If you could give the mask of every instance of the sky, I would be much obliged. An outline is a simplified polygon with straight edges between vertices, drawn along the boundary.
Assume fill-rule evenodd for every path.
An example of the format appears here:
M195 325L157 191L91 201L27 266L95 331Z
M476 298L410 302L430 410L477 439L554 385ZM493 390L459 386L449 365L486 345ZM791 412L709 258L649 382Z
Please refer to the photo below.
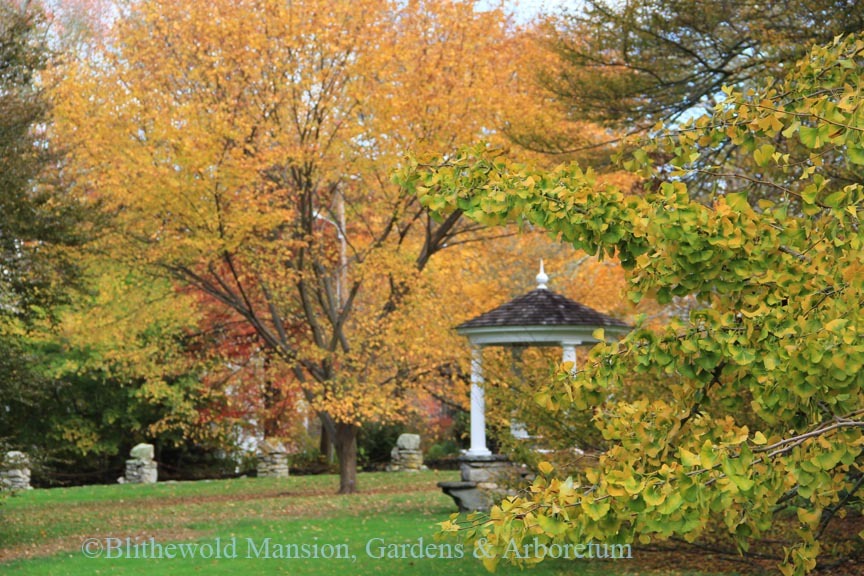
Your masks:
M519 9L518 10L527 14L534 15L543 11L557 11L558 7L574 6L578 6L580 2L577 0L518 0Z
M507 0L507 4L514 7L514 11L517 21L521 23L527 22L537 15L543 12L556 12L562 7L576 7L581 3L580 0ZM499 5L499 0L481 0L477 3L481 6L487 5L490 7L495 7Z

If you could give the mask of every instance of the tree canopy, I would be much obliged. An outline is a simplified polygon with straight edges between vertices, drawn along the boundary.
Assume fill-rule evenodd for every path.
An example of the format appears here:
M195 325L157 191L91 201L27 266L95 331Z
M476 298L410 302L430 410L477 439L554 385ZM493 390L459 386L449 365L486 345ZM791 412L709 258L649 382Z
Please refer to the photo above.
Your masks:
M51 109L37 78L48 66L52 54L47 45L45 24L42 13L30 5L18 6L14 3L4 3L0 10L0 316L26 318L44 311L63 297L65 284L74 276L75 268L61 248L82 242L84 234L80 227L81 208L67 195L51 172L61 160L59 152L46 141L46 127Z
M745 91L772 78L781 80L813 43L826 43L835 37L863 29L864 9L858 1L808 0L770 3L649 0L611 2L591 0L543 19L535 33L548 52L535 74L539 94L574 125L533 127L529 124L514 125L508 133L522 147L576 160L602 171L608 170L607 157L628 145L621 133L651 134L663 124L707 112L724 97L723 86ZM754 165L750 156L728 140L702 156L702 166L723 165L733 188L773 199L776 190L745 175L768 170L767 166ZM686 175L692 195L710 204L719 182L696 170ZM831 167L832 177L852 182L861 180L861 171L834 157L830 148L823 150L826 167ZM578 128L590 122L612 131L587 140ZM674 155L674 151L654 150L655 163ZM797 148L797 141L774 141L777 147Z
M46 137L52 107L39 80L53 57L46 40L47 30L44 14L31 3L4 2L0 7L0 396L3 400L4 424L14 418L8 413L12 405L29 406L38 402L46 390L44 381L34 368L37 356L25 337L37 322L54 319L59 305L67 302L79 278L79 268L69 249L83 244L92 228L89 212L56 177L63 164L63 155ZM3 425L0 436L9 430Z
M751 87L770 76L779 77L815 43L824 43L836 36L856 32L864 28L864 10L858 2L843 0L795 0L765 4L734 1L674 0L639 0L622 3L588 0L582 8L570 9L547 20L544 28L547 45L562 58L557 69L546 68L541 75L543 83L569 106L573 118L632 128L648 128L658 121L672 120L694 107L711 108L725 86Z
M163 0L138 4L108 32L103 53L66 71L58 93L58 135L76 148L75 175L111 211L115 224L105 249L136 269L157 272L203 294L251 332L281 382L286 378L295 383L330 435L340 458L343 493L355 490L356 434L362 423L400 417L413 389L439 373L439 366L452 360L445 347L430 345L441 319L421 305L432 293L426 269L432 257L447 246L477 240L485 234L475 223L463 222L457 212L440 222L433 221L413 194L389 181L389 171L408 150L431 151L466 143L497 127L502 86L508 85L508 38L505 18L499 11L475 12L471 2L369 2L222 0L204 3L190 0Z

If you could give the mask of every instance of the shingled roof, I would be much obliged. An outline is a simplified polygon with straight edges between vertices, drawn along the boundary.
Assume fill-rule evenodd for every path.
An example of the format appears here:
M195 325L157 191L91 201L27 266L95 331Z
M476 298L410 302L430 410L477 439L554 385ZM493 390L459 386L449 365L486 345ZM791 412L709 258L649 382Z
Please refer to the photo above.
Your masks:
M476 328L495 327L568 326L631 328L626 323L601 313L595 310L545 288L537 288L494 309L463 323L456 327L457 331Z

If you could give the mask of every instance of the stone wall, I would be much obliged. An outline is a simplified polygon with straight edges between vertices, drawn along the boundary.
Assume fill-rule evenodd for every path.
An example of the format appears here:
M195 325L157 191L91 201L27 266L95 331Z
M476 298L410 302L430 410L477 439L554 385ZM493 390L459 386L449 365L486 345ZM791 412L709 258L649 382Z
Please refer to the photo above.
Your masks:
M11 451L6 453L5 457L0 465L0 487L12 490L27 490L31 488L30 483L31 476L29 459L24 453L17 451Z
M526 467L510 462L505 456L499 455L460 457L461 481L466 482L475 482L478 489L496 493L505 494L522 480L529 472Z
M143 484L156 483L158 479L158 465L154 458L155 451L153 445L143 443L135 446L130 452L131 458L126 461L125 476L120 478L117 482L124 483L137 484L141 483Z
M420 449L420 436L416 434L401 434L397 440L397 444L391 452L391 462L387 469L389 471L404 471L417 472L425 468L423 465L423 455Z
M284 444L278 441L271 439L267 439L259 443L257 454L257 473L258 477L266 477L285 478L289 477L288 451Z

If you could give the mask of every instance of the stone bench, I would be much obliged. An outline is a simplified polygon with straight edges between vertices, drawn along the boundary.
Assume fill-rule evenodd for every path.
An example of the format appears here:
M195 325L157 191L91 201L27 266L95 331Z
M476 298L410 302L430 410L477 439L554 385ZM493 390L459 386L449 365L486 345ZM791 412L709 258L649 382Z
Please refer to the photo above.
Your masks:
M477 482L469 481L453 481L451 482L440 482L436 484L444 493L452 498L457 505L460 512L489 511L492 501L488 494L479 488Z
M523 466L512 463L506 456L493 454L482 456L475 456L463 455L459 457L461 476L460 481L452 482L441 482L437 484L442 491L453 499L459 508L459 512L474 511L489 512L494 499L514 494L512 487L525 479L530 472Z

